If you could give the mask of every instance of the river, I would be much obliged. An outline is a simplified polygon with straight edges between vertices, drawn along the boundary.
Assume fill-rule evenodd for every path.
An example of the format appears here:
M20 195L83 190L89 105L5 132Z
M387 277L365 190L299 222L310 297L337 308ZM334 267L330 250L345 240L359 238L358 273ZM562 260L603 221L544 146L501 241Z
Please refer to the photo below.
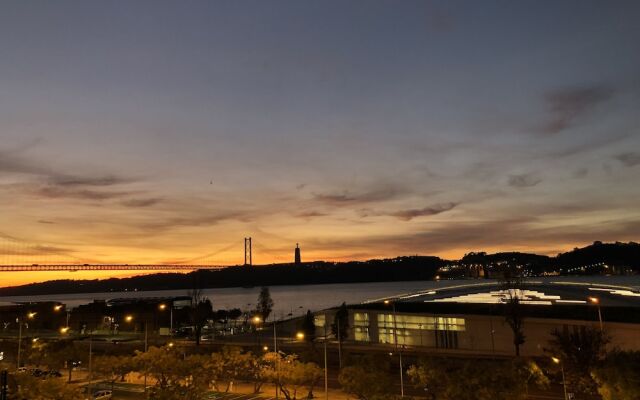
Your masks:
M436 289L463 283L486 282L471 280L460 281L452 280L438 281L385 282L286 286L270 286L271 295L274 301L274 313L279 318L289 315L300 316L308 310L315 311L337 306L344 302L351 304L359 303L370 300L425 290ZM59 301L71 308L97 300L105 300L119 298L135 298L184 296L188 294L188 290L164 290L162 291L147 291L67 294L27 296L0 297L0 304L19 302ZM255 307L260 288L221 288L203 289L203 295L211 300L214 309L223 309L238 308L245 310ZM573 282L603 284L625 286L640 290L640 276L579 276L575 277L557 277L533 278L533 280L551 282Z

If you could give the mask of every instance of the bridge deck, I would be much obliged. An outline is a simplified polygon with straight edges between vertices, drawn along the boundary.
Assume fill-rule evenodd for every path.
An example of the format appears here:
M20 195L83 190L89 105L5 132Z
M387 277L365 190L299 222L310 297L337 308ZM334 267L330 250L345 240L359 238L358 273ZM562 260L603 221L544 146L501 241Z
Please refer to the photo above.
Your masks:
M29 265L0 265L0 272L27 271L88 271L111 270L171 270L178 271L182 270L219 269L229 267L220 265L189 265L151 264L74 264L52 264L48 265L40 264L33 264Z

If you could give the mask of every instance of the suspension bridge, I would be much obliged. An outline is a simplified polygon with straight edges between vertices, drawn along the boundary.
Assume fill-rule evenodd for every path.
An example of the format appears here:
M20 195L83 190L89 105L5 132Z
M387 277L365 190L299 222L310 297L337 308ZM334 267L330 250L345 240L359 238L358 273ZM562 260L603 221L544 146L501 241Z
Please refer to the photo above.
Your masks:
M251 238L244 238L244 247L240 240L228 244L210 253L193 258L168 262L138 264L132 263L113 263L82 259L73 255L70 251L54 246L36 244L5 235L0 234L0 272L70 271L68 272L84 271L174 271L215 270L236 266L253 266L253 246L257 247L261 253L269 255L272 260L290 262L290 260L283 260L281 255L275 253ZM244 263L240 262L236 264L223 264L215 262L215 258L222 253L230 251L235 248L244 250Z

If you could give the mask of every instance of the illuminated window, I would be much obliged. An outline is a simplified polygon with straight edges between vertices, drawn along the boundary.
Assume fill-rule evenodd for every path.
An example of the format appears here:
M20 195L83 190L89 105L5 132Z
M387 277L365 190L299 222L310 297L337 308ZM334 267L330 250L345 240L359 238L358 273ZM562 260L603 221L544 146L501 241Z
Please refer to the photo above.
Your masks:
M403 315L399 314L395 316L395 324L393 314L378 314L378 325L379 329L387 328L390 329L396 328L399 330L430 330L459 331L465 331L465 321L463 318L447 317L429 317L413 315Z
M319 328L324 328L326 323L326 315L324 314L319 314L314 316L314 325Z
M447 337L442 341L448 346L457 347L457 335L454 339L446 333L451 332L465 331L465 321L463 318L430 316L408 315L396 314L394 323L394 314L377 314L378 323L379 341L381 343L396 344L400 345L423 346L428 337L426 331L442 332Z
M368 313L354 313L354 339L357 341L363 341L367 342L370 341L369 330L370 322Z

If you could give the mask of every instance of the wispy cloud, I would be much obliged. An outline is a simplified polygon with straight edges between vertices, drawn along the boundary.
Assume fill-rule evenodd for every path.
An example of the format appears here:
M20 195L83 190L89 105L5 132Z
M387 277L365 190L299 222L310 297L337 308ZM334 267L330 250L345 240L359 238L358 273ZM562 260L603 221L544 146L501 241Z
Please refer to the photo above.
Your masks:
M543 180L533 174L529 173L527 174L516 174L508 176L508 185L512 187L521 188L526 188L536 186Z
M122 201L121 204L127 207L139 208L150 207L155 205L163 201L162 199L158 198L145 198L143 199L131 199Z
M329 214L317 211L306 211L296 214L296 217L301 218L307 219L311 218L327 216Z
M113 175L101 176L79 176L57 175L52 178L51 183L60 186L111 186L130 183L134 182L136 180L129 178L121 177Z
M314 193L314 200L322 204L334 206L353 205L364 204L376 202L381 202L396 199L409 192L404 188L396 185L386 184L361 191L353 191L347 190L340 193Z
M573 126L577 120L595 109L599 104L603 103L612 98L615 92L613 88L605 85L596 85L592 86L565 88L552 91L546 94L545 98L550 114L550 120L542 127L541 132L548 134L556 134Z
M32 193L38 197L52 199L61 199L65 198L69 199L90 200L106 200L125 197L131 195L131 192L115 191L101 191L85 189L71 189L52 186L43 186L32 190Z
M451 210L456 207L458 203L449 202L451 203L444 203L432 205L424 208L403 210L391 213L389 215L396 217L402 220L408 221L414 218L425 216L435 215Z
M633 167L639 165L640 165L640 153L636 152L627 152L616 155L614 158L627 167Z

